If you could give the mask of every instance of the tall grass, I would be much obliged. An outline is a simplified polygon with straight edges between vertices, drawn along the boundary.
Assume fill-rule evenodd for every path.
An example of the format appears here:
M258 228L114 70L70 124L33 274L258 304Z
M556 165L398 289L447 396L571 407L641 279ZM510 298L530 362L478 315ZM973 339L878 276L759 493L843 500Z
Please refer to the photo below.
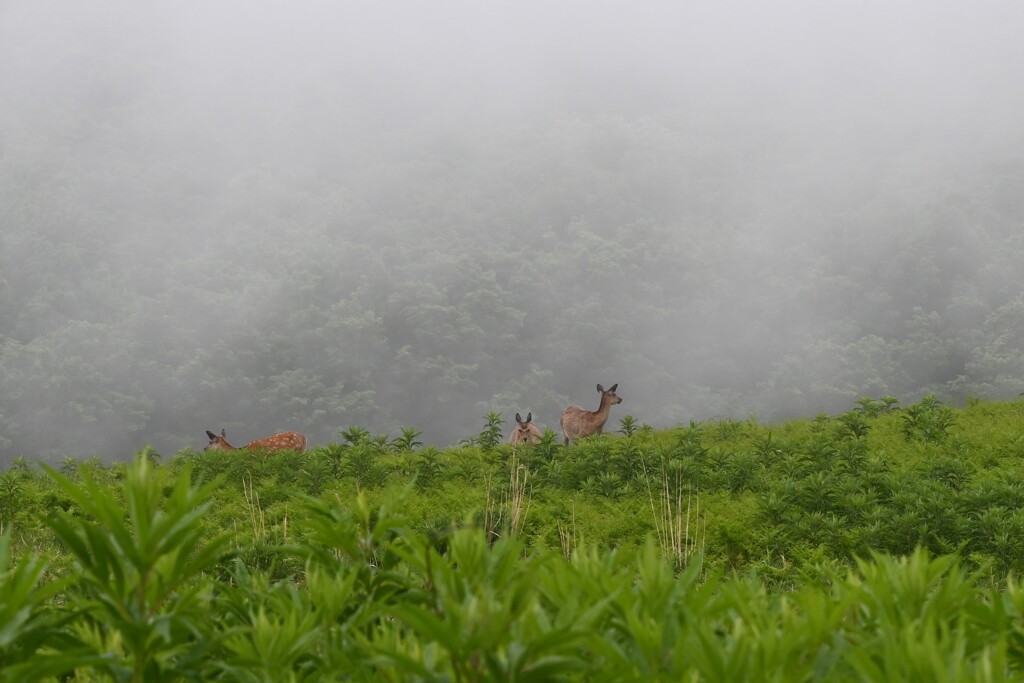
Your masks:
M267 536L266 523L264 512L259 500L259 495L253 485L252 476L250 473L247 480L244 475L242 481L243 489L246 505L248 511L251 530L251 538L257 543L265 541Z
M509 485L507 497L507 508L509 512L509 533L513 536L517 536L521 533L528 514L531 501L528 488L529 474L529 469L525 464L520 462L517 453L513 452L509 468Z
M557 526L561 550L564 557L568 559L572 557L578 546L575 515L575 508L573 508L571 520L569 524L565 525L559 522Z
M652 477L645 458L642 462L642 466L647 494L659 546L664 557L670 558L678 569L686 567L694 557L705 552L706 518L701 512L699 498L694 496L692 485L684 481L681 469L670 467L667 458L662 458L657 475L656 484L652 487ZM654 489L658 488L656 504Z
M401 494L374 508L363 492L347 505L306 499L294 544L273 550L283 562L302 567L294 576L276 579L230 555L231 538L204 538L201 519L210 512L212 485L192 484L188 471L176 478L142 458L131 466L117 489L84 477L79 484L50 469L49 475L77 506L76 513L58 512L48 520L71 559L55 576L43 560L30 554L12 562L9 535L0 538L0 681L380 681L435 680L464 681L1010 681L1024 677L1024 589L1013 579L998 587L985 587L953 556L936 557L920 549L901 559L875 553L847 571L825 570L824 581L807 582L786 593L769 592L755 576L717 578L694 560L680 572L653 539L640 548L607 553L582 545L568 558L551 549L527 550L521 538L510 534L492 541L473 526L447 529L441 537L428 537L409 526ZM673 520L683 519L681 500L673 494ZM685 522L668 535L687 539Z
M487 536L493 542L505 534L515 538L521 534L527 519L531 503L530 487L529 482L530 476L529 467L519 459L519 448L510 448L507 469L507 484L498 487L497 498L489 476L485 482L486 492L486 511L484 517L484 526Z
M687 489L684 514L683 509L683 487L678 481L674 487L669 485L667 476L665 477L661 497L660 519L655 523L660 544L667 556L673 558L675 565L680 568L685 567L694 555L703 553L706 534L706 520L702 520L699 499L695 500L692 490ZM691 540L691 518L693 522L693 536Z
M182 453L159 465L144 458L128 466L86 463L60 471L20 468L5 475L0 542L0 681L345 680L811 680L1024 680L1024 593L1014 576L1024 570L1024 449L1018 428L1023 403L977 404L957 410L942 439L908 438L900 408L858 418L825 416L768 427L754 421L698 424L663 433L601 438L548 452L471 445L445 452L377 451L364 444L345 449L343 465L358 451L360 468L326 470L321 495L309 498L280 485L305 486L292 458L269 456L255 469L245 460ZM615 476L614 495L590 494L585 481L605 470ZM365 486L367 470L386 484ZM482 510L487 534L471 520Z

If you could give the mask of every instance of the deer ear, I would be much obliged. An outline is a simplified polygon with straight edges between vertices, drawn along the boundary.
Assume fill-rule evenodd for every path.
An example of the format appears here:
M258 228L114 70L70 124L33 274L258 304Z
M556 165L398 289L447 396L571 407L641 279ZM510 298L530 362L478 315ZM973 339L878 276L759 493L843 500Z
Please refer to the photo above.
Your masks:
M222 428L221 436L224 438L226 438L226 430Z
M206 429L206 433L209 439L212 441L216 439L216 435L210 431Z
M527 423L530 423L532 419L532 412L531 412L529 413L528 414L526 420Z
M617 390L617 383L613 385L612 385L609 391L613 393Z
M601 384L597 384L597 391L603 393L604 391L604 390Z
M517 422L523 422L519 413L516 413L515 418Z

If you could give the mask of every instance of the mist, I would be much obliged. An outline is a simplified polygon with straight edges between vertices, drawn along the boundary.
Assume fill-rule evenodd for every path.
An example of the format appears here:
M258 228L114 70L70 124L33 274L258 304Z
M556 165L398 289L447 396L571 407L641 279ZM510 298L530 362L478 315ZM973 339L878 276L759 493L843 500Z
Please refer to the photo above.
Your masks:
M1014 2L675 3L460 3L0 3L0 458L125 457L149 443L164 455L205 445L204 430L225 428L236 445L282 430L303 431L312 445L328 443L353 424L382 434L413 426L427 443L449 445L477 434L490 411L500 412L508 430L517 411L554 430L566 404L597 408L596 384L620 384L611 424L627 414L660 428L716 417L775 419L849 410L860 396L1008 397L1024 391L1024 84L1024 7Z

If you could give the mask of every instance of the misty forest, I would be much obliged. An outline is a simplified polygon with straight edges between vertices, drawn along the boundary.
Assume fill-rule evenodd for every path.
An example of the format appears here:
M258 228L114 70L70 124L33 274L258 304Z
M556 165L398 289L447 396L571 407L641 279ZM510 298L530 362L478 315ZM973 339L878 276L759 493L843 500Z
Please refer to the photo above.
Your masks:
M895 397L907 405L931 393L946 402L1018 396L1024 389L1024 53L1019 37L1024 11L1016 4L789 3L728 8L712 3L663 3L628 8L610 3L311 3L254 9L245 3L0 3L0 463L94 456L123 461L147 445L165 455L205 445L207 428L239 443L291 429L322 445L352 426L389 435L413 427L427 444L448 445L478 433L486 415L499 412L507 429L517 411L554 432L566 404L597 408L596 384L620 385L617 412L661 429L705 419L779 419L849 411L861 397Z

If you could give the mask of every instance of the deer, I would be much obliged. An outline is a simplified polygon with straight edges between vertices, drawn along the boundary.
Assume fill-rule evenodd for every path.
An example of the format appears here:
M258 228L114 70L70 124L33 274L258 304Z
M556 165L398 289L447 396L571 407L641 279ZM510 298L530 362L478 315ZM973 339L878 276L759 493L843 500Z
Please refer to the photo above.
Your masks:
M566 408L560 420L564 438L564 445L568 446L572 441L596 434L601 434L610 413L611 406L621 403L622 399L616 393L617 383L606 390L598 383L597 390L601 395L600 404L597 411L588 411L576 405L571 405Z
M292 450L299 452L304 451L306 446L306 437L296 432L283 432L261 439L253 440L243 447L244 449L265 451ZM221 434L217 435L207 429L206 433L209 439L209 443L203 451L218 450L241 450L228 443L226 439L226 432L223 428Z
M509 439L509 443L514 445L523 443L532 444L538 443L541 439L541 432L539 428L532 423L532 413L529 413L524 421L518 412L515 416L517 425L513 430Z

